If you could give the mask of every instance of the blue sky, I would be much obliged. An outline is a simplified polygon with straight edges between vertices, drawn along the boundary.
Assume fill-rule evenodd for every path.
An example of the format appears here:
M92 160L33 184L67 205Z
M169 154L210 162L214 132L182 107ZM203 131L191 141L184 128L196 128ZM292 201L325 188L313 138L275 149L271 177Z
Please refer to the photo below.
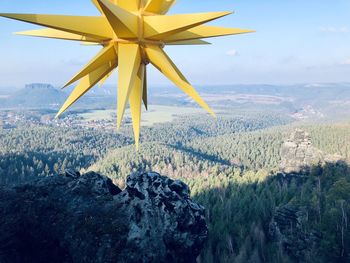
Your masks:
M235 14L216 21L211 24L229 27L237 27L258 30L253 34L241 35L208 40L214 45L206 46L191 46L167 47L166 51L192 83L197 85L214 84L238 84L253 83L286 84L322 82L350 82L350 0L235 0L179 0L170 13L186 13L234 10ZM30 82L45 82L61 86L83 66L97 51L98 47L86 47L74 42L26 37L13 35L12 32L36 28L36 26L20 22L0 18L0 86L11 86L18 87ZM54 0L47 1L39 0L0 0L0 12L90 15L99 15L89 0L76 0L72 1ZM166 85L171 84L155 70L150 70L149 82L153 85ZM116 83L117 76L112 76L108 83Z

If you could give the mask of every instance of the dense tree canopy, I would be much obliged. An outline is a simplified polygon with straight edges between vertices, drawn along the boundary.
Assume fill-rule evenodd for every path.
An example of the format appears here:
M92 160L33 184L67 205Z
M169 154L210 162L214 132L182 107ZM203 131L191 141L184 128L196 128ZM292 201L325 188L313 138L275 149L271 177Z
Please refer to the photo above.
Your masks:
M202 262L350 262L350 232L348 226L348 218L350 211L350 170L345 163L332 164L312 167L309 175L283 175L278 173L278 167L281 161L280 150L284 141L297 124L288 124L289 120L276 115L253 114L250 116L223 116L216 121L204 116L200 119L191 116L180 118L170 123L158 124L143 130L141 149L137 153L133 144L131 127L127 127L119 133L92 129L74 128L60 128L51 126L33 125L18 126L16 129L0 130L0 183L5 184L22 182L36 176L47 176L61 172L67 169L84 170L94 170L110 177L119 185L123 187L125 177L134 171L155 171L168 176L182 179L190 186L193 198L206 207L210 233L210 237L205 250L200 257ZM305 125L301 127L310 133L313 145L327 153L339 154L346 158L350 156L349 124ZM277 228L284 239L280 239L272 234ZM291 213L290 220L285 214Z

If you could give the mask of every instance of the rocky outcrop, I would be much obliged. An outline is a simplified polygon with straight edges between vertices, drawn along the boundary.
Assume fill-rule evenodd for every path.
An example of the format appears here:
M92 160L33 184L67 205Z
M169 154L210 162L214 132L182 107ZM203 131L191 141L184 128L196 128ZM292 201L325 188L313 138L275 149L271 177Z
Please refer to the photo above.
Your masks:
M318 247L322 237L320 233L306 227L308 219L307 208L289 204L277 209L269 226L269 238L274 242L278 243L281 247L291 258L297 262L313 262L314 256L316 256Z
M25 86L25 88L19 90L11 94L4 102L1 106L6 107L12 108L23 107L33 107L37 109L40 108L46 108L49 106L57 106L62 104L65 100L67 96L65 92L56 88L49 84L43 84L38 83L34 84L30 84Z
M297 173L308 172L311 165L316 165L323 160L323 153L319 150L313 147L312 144L311 139L308 133L300 129L296 129L291 135L289 139L282 145L281 152L281 157L282 159L280 167L283 173Z
M315 165L329 163L334 163L338 162L343 161L343 157L336 155L330 155L325 153L318 149L313 146L310 135L306 132L300 129L296 129L295 131L291 133L290 138L282 145L281 150L281 160L280 169L282 173L289 174L307 174L312 166Z
M74 172L66 172L65 175L39 179L33 183L15 187L10 189L0 188L0 263L53 262L167 262L195 262L206 240L208 231L206 226L203 207L191 201L188 187L180 181L175 181L155 173L139 174L134 174L128 177L126 187L123 191L113 184L111 180L98 174L91 172L81 176Z

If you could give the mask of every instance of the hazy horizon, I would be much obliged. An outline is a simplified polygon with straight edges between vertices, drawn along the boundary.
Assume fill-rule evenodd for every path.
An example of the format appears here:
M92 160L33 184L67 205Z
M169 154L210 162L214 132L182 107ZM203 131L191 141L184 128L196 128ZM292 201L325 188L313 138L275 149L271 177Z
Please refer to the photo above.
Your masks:
M232 88L240 86L243 87L261 86L282 87L302 87L306 86L319 87L325 87L329 86L338 85L350 86L350 81L346 82L314 82L286 83L244 83L210 84L192 84L197 88L202 89L200 88L215 87L232 87ZM8 86L0 85L0 91L7 91L10 89L19 90L25 88L26 85L41 84L50 85L57 89L62 89L63 84L58 84L41 82L37 81L38 82L29 82L22 85L18 85ZM170 83L168 84L153 84L149 85L149 89L168 88L172 88L176 89L180 92L183 92L177 88L174 84ZM109 89L107 88L116 87L117 89L117 84L108 83L104 84L102 88ZM76 86L74 84L67 88L70 89ZM98 87L96 86L92 90Z

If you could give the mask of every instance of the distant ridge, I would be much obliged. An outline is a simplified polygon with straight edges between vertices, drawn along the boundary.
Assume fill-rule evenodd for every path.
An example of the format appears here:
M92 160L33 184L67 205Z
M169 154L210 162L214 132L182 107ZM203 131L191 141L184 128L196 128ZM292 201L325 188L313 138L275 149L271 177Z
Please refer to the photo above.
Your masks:
M50 106L57 106L63 103L67 96L65 92L57 89L50 84L36 83L31 84L27 84L24 88L17 91L9 96L6 100L4 104L8 107L34 107L38 108Z
M26 84L24 89L34 89L32 90L38 89L42 89L40 90L47 89L51 90L55 89L51 84L41 83L32 83L30 84Z

